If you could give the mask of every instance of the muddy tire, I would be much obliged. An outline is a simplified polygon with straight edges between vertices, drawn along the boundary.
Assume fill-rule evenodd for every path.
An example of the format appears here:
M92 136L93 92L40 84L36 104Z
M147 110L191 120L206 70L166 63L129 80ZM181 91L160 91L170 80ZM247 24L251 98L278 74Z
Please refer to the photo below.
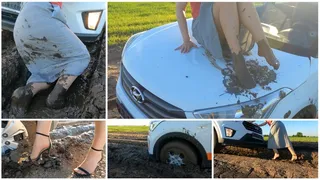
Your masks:
M177 166L179 166L189 164L194 164L194 165L198 164L198 158L196 152L193 147L192 147L188 144L184 142L178 141L173 141L164 145L160 151L160 161L164 163L171 164Z

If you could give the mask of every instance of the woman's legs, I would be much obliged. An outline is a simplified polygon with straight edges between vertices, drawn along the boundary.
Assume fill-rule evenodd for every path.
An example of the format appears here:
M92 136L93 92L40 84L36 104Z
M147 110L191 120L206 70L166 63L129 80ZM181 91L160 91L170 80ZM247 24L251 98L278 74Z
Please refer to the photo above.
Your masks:
M93 148L100 150L102 150L105 145L106 141L106 122L104 121L95 121L95 133L92 145ZM90 148L85 160L78 166L81 167L90 173L93 173L102 157L102 152L100 151L95 151L91 149ZM80 174L86 174L77 168L75 168L74 171Z
M259 17L253 4L254 3L248 2L237 2L237 4L239 15L240 21L249 31L252 35L255 42L257 42L259 48L258 52L259 56L264 56L269 64L275 68L276 69L278 69L280 65L279 61L276 58L272 51L264 34Z
M30 156L31 159L36 159L39 155L40 152L44 149L49 147L50 143L49 138L45 136L40 135L36 135L33 146L31 155ZM52 121L38 121L37 124L37 132L47 135L49 135L51 124Z
M288 149L290 152L292 156L292 160L291 158L292 161L297 159L297 156L292 145L288 147Z
M62 108L64 105L65 95L67 91L70 87L77 77L78 76L72 76L62 75L58 80L54 88L50 94L49 95L46 102L47 102L47 106L53 108Z
M277 149L273 149L274 153L274 157L273 158L274 160L277 159L280 155Z
M254 88L256 84L249 72L246 66L244 56L240 53L241 49L239 41L239 29L240 25L238 13L237 3L233 2L215 2L213 6L213 14L214 20L221 40L221 34L223 34L230 48L232 55L234 70L240 82L245 88L249 89Z

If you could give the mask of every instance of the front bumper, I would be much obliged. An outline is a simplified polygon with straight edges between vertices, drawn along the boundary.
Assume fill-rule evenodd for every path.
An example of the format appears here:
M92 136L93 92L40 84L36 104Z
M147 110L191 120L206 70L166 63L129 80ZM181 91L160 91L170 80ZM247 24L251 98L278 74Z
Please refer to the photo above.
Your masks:
M226 145L233 145L243 147L267 147L267 145L266 141L260 140L255 137L257 135L250 133L246 133L240 140L228 139L224 139L223 143L221 144Z

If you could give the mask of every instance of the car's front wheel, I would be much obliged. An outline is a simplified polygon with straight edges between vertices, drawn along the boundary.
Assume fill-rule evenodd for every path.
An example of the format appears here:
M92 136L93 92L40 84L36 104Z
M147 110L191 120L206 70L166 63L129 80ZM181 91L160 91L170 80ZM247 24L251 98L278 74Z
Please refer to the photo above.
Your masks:
M171 165L178 166L182 166L188 164L198 164L198 158L196 153L194 149L188 144L184 142L180 141L173 141L168 143L163 146L160 152L160 161Z

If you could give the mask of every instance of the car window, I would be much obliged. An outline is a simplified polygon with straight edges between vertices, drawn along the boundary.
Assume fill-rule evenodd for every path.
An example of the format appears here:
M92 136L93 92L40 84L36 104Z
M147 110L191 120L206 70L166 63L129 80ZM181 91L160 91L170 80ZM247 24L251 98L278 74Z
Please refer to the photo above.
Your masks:
M276 3L266 3L256 9L258 13L262 24L263 29L269 41L271 47L277 49L294 54L302 56L311 57L318 57L318 2L278 2Z

